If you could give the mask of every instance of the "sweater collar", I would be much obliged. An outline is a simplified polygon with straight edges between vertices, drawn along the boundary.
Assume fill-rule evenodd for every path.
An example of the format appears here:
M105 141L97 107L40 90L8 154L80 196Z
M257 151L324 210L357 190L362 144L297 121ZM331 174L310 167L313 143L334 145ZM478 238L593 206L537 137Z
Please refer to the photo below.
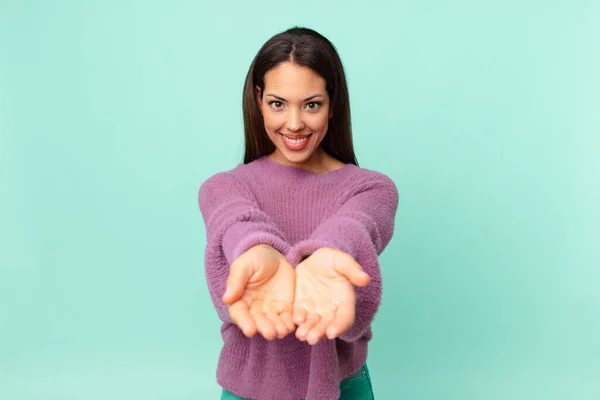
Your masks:
M353 164L347 164L337 169L320 174L307 169L280 163L274 161L267 156L263 156L253 161L266 169L277 171L280 174L296 178L309 177L323 177L336 176L345 171L357 166Z

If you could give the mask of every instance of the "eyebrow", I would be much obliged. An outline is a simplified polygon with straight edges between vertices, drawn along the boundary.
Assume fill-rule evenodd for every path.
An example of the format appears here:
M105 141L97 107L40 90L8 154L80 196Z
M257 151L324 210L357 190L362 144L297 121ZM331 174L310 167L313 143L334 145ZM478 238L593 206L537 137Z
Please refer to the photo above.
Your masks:
M304 99L303 101L307 101L317 97L324 97L323 95L319 93L316 93ZM272 93L268 93L267 96L271 96L274 97L279 100L283 101L287 101L287 100L283 98Z

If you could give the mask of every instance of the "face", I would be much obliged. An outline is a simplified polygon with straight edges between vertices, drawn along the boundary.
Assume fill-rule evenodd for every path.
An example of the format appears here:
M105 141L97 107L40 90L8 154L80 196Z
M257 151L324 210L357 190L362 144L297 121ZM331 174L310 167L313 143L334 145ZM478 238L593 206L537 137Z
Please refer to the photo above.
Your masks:
M319 146L327 133L329 118L331 118L330 101L326 88L326 83L324 79L310 68L296 65L285 61L267 72L264 77L265 89L261 99L260 90L257 86L257 97L267 133L270 139L274 143L276 150L270 157L274 160L284 164L308 168L314 168L321 160L323 152Z

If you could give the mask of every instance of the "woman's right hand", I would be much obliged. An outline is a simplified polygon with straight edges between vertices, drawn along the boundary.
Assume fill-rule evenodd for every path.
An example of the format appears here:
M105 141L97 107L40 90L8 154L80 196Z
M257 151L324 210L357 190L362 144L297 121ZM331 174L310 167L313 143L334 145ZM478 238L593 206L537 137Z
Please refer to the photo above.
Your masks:
M283 255L271 246L261 244L251 248L236 259L231 265L223 301L228 307L228 311L232 320L243 332L248 337L252 337L258 332L266 339L271 340L284 337L295 330L295 325L292 320L292 305L294 300L295 282L295 271Z

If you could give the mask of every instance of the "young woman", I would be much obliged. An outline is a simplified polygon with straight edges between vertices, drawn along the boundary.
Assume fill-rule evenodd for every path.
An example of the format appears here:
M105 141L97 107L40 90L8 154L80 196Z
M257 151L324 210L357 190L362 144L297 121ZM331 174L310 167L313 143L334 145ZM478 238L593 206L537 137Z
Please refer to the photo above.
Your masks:
M224 343L217 368L217 381L223 388L223 399L295 400L372 399L373 393L366 363L368 343L372 336L370 325L381 301L382 285L378 257L392 238L398 199L397 187L387 175L359 167L353 150L348 92L343 67L336 50L329 40L313 30L296 27L271 37L259 50L248 71L243 94L246 151L243 163L228 171L216 173L202 184L199 191L199 206L206 225L207 239L205 271L212 300L223 323L221 329Z

